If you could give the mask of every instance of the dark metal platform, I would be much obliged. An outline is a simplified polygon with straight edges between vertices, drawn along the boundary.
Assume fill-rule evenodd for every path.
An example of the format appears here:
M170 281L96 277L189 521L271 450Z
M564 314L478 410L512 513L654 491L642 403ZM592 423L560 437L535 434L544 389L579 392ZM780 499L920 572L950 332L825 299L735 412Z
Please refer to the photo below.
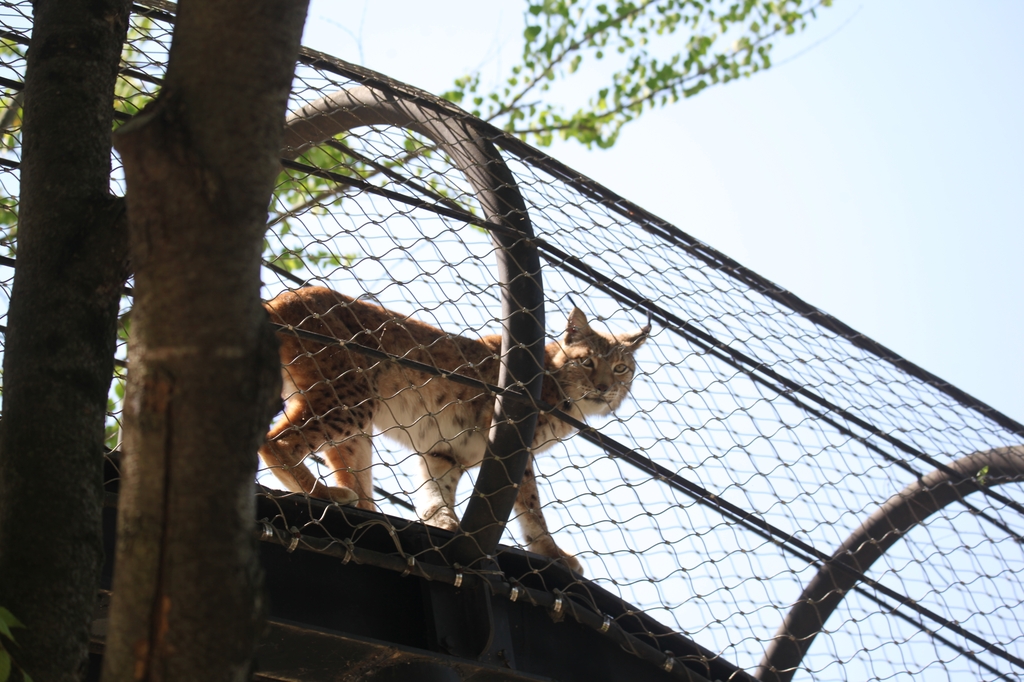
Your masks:
M258 496L258 519L253 534L261 537L260 554L264 571L269 626L256 658L257 680L539 681L662 680L752 679L748 675L650 618L601 588L542 557L502 545L496 555L502 574L483 575L466 570L458 585L420 576L426 570L442 577L456 572L434 547L444 547L454 534L411 521L351 508L333 507L300 495L262 492ZM88 679L98 679L112 580L116 517L116 472L110 468L104 524L107 559L93 629L93 672ZM386 564L405 563L408 556L416 557L416 570L404 575ZM309 550L319 536L344 556ZM269 537L264 521L296 541L283 543ZM547 608L536 595L557 595L563 602ZM518 588L515 602L510 599L510 584ZM665 664L669 650L674 658L669 670Z

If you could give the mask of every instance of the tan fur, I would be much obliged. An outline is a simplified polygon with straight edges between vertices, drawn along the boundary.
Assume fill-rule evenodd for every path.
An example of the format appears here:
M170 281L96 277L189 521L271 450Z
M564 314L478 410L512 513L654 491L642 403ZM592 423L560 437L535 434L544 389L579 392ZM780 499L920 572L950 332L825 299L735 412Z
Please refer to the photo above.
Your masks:
M451 530L459 528L454 509L456 487L463 470L481 464L493 411L493 398L476 389L337 347L321 345L284 332L280 334L285 406L283 416L273 425L259 454L288 490L372 510L371 439L373 427L419 454L421 480L416 494L417 512L426 523ZM319 286L283 293L265 305L273 322L353 342L493 384L498 383L499 334L473 339L448 334L432 326ZM563 340L546 345L542 399L579 419L611 413L626 397L635 369L634 352L647 338L649 327L617 337L592 330L580 309L572 309ZM540 505L531 458L514 504L530 550L562 561L580 573L580 562L557 547L548 531ZM573 428L552 416L541 413L531 451L536 454L571 434ZM336 487L321 482L302 462L310 453L320 453L332 469Z

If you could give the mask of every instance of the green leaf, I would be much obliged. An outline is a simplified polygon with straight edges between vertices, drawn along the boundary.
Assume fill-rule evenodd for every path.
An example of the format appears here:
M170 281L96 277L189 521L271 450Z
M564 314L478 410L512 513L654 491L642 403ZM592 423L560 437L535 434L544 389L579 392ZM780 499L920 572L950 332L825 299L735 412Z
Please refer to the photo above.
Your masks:
M539 26L528 26L524 31L524 36L527 42L530 43L534 41L541 32L542 28Z
M0 607L0 621L4 622L11 627L25 628L25 625L18 620L9 610L3 607Z
M11 659L9 653L4 649L0 647L0 682L5 682L9 679L11 668Z

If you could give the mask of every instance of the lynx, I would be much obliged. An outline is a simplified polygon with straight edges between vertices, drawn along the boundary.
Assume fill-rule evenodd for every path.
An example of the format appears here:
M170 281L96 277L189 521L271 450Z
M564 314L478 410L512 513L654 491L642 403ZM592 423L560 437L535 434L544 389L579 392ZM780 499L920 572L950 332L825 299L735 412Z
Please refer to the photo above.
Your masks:
M426 524L455 531L459 526L453 507L458 482L465 469L481 464L493 411L493 398L477 389L404 367L395 362L374 360L353 350L311 342L284 331L280 334L284 406L283 415L272 427L259 454L288 490L372 510L371 438L374 428L417 453L421 479L416 495L416 512ZM474 339L448 334L428 324L317 286L283 293L265 305L273 322L355 343L471 377L493 385L498 382L500 335ZM583 311L572 309L563 340L546 345L542 399L579 419L608 414L619 406L628 393L635 370L634 353L649 336L650 325L631 333L612 335L592 330ZM549 534L539 501L531 456L514 505L529 549L583 573L578 559L560 550ZM574 429L554 416L541 413L531 451L534 455L573 433ZM311 453L321 454L333 471L336 486L325 485L302 462Z

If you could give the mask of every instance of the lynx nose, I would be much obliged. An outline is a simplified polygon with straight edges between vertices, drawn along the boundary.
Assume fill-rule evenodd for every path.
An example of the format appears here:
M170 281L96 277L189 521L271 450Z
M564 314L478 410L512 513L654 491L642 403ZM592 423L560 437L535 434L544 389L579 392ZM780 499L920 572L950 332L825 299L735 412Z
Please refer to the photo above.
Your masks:
M595 386L595 387L597 391L601 393L605 393L609 390L609 386L604 383L600 383Z

